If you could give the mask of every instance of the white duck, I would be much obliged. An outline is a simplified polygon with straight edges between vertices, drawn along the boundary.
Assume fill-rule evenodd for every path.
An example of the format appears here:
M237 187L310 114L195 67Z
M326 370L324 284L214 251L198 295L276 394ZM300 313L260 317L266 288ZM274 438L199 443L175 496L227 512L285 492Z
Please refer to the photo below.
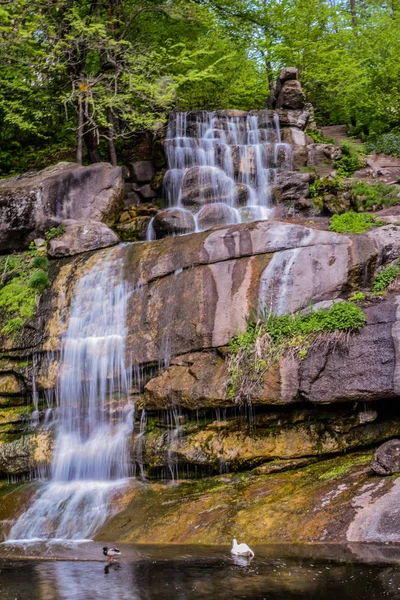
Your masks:
M254 557L254 553L248 545L244 543L238 544L236 539L233 539L233 542L231 550L231 554L235 555L236 556L249 556Z

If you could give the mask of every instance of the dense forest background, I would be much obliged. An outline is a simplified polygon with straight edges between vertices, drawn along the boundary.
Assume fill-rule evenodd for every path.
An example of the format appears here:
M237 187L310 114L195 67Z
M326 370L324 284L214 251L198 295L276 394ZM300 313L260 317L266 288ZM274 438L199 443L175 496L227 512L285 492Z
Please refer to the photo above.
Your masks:
M296 66L309 101L314 104L318 124L347 123L351 133L369 141L389 132L395 142L400 129L400 0L188 0L0 0L0 175L9 175L74 157L85 163L106 159L116 163L122 147L140 131L153 128L173 109L263 108L268 96L270 83L283 66Z

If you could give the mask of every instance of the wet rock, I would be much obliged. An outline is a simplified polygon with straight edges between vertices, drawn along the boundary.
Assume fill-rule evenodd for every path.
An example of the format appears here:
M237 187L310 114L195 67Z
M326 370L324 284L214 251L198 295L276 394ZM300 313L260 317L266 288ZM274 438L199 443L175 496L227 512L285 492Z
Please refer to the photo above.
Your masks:
M306 198L309 194L309 184L315 180L315 174L308 172L285 171L278 173L274 183L274 190L273 190L276 203L289 203L299 199Z
M225 225L237 222L238 220L238 214L234 209L222 203L216 203L214 204L206 205L200 210L197 216L197 222L199 230L203 231L212 227L221 225Z
M383 444L375 451L374 456L371 462L371 469L376 473L380 475L390 475L400 473L400 439L392 439Z
M195 229L195 223L193 215L188 210L178 209L169 209L159 212L155 217L153 221L153 228L156 233L157 239L172 235L183 234L193 232Z
M216 407L226 404L227 369L225 361L215 353L204 352L184 355L173 360L170 367L161 375L150 380L145 389L144 402L146 409L170 409L177 405L192 410L208 407Z
M0 205L1 209L0 226L0 250L27 248L30 241L44 234L45 231L67 219L84 220L90 219L110 224L114 222L122 205L124 190L120 167L113 167L107 163L98 163L84 168L74 163L61 163L35 173L29 173L1 180L0 185Z
M146 184L137 188L137 192L141 198L145 201L147 201L153 199L157 197L157 193L152 187L150 184Z
M291 145L304 146L306 145L306 136L302 130L294 127L290 128L286 128L282 129L282 141Z
M275 111L278 116L281 128L288 127L296 127L302 130L306 128L309 118L309 112L305 110L294 110L282 109L278 109Z
M25 393L25 388L21 380L15 374L9 373L0 374L0 395L3 396L20 395Z
M141 183L147 183L151 181L155 174L156 170L153 161L137 161L129 165L130 175L136 182Z
M246 206L250 196L249 188L244 184L236 184L235 187L235 200L236 204L238 207L242 207Z
M131 242L142 241L146 240L146 235L152 216L138 216L123 223L118 223L114 228L121 242Z
M308 152L306 147L302 146L295 146L293 149L293 153L292 166L294 170L300 170L308 166Z
M64 230L64 234L58 238L52 239L49 243L48 252L49 256L56 258L73 255L115 245L119 240L115 233L103 223L96 221L85 221L67 220L63 222Z

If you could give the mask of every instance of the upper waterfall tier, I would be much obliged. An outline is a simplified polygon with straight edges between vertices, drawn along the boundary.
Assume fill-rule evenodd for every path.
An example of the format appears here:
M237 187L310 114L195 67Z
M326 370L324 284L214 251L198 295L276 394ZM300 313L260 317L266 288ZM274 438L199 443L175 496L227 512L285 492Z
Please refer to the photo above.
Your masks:
M170 208L156 215L149 232L149 239L156 237L157 229L168 228L171 234L205 230L213 226L267 219L272 205L271 190L278 172L292 169L292 146L282 141L278 113L270 111L257 111L246 113L239 111L212 111L172 113L169 120L165 146L168 168L163 181L164 194Z

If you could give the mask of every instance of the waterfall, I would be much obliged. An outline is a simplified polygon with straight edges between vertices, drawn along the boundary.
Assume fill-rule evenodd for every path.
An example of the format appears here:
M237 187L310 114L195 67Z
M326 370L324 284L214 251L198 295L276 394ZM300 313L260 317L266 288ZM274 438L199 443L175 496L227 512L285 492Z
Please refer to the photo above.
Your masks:
M236 111L201 111L172 113L169 120L165 145L168 168L163 181L164 194L169 207L166 212L179 210L192 213L188 216L189 222L194 217L194 231L201 231L215 225L246 222L268 218L272 206L271 189L278 171L292 168L292 146L282 142L278 116L268 111L260 111L233 116ZM155 239L156 235L152 222L147 240Z
M33 503L11 529L9 540L60 539L83 539L92 536L109 514L116 492L126 484L129 475L128 436L132 430L133 408L128 402L131 386L130 373L125 364L126 313L129 291L123 275L123 259L118 257L119 248L103 251L93 267L79 280L72 300L68 326L62 341L61 360L57 394L57 417L55 445L49 483L44 484Z

